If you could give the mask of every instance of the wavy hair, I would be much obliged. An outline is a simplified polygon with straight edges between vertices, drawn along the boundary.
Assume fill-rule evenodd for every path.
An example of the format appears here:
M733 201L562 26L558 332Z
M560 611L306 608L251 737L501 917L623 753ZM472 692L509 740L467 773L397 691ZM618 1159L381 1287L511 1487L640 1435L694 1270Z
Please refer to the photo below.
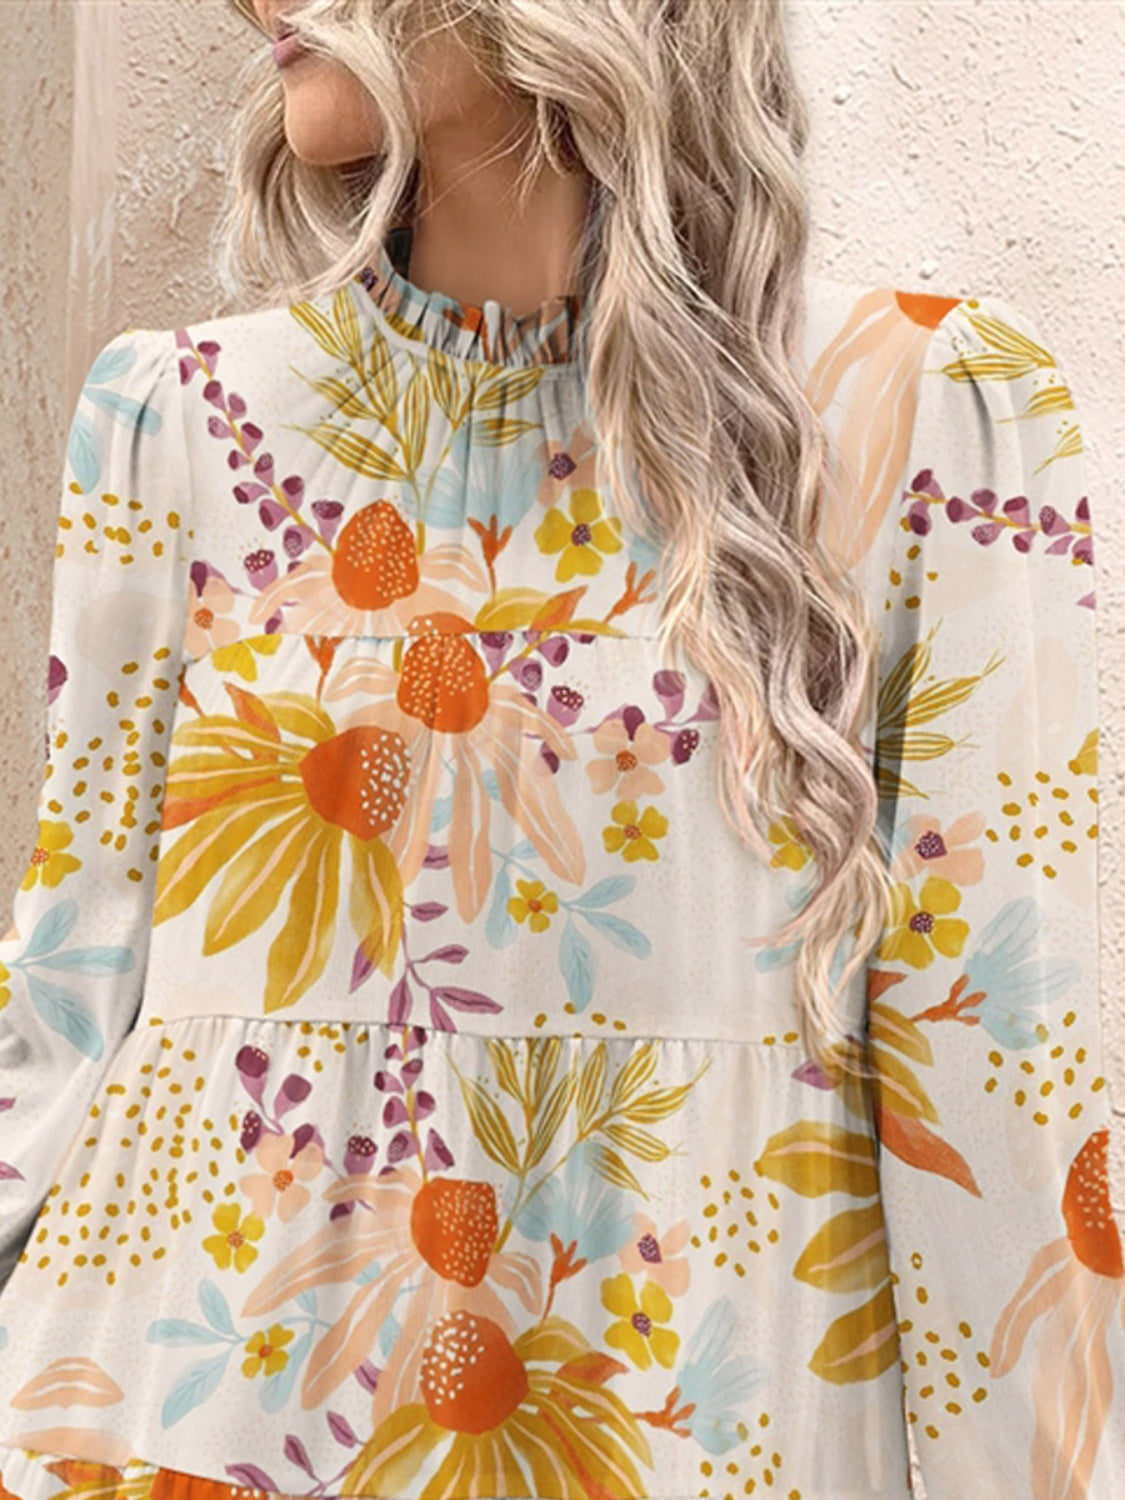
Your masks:
M340 287L374 259L392 227L411 222L417 201L419 143L411 100L409 48L423 24L453 27L491 79L529 100L527 146L518 179L521 197L543 166L590 175L590 205L578 254L578 287L586 310L576 348L613 510L661 546L667 582L660 631L665 661L687 655L710 680L719 710L718 794L726 818L759 857L769 858L769 824L791 822L816 876L801 909L768 943L793 943L801 1043L829 1075L872 1076L865 1049L840 1031L838 1006L894 909L874 777L859 737L874 691L874 632L854 582L820 545L820 518L835 488L827 435L790 365L804 318L807 203L800 167L809 125L786 46L782 0L472 0L309 0L286 10L309 47L339 61L377 102L383 136L377 155L345 168L306 164L286 144L282 84L265 44L244 66L230 139L230 171L216 241L219 282L230 295L264 303L318 297Z

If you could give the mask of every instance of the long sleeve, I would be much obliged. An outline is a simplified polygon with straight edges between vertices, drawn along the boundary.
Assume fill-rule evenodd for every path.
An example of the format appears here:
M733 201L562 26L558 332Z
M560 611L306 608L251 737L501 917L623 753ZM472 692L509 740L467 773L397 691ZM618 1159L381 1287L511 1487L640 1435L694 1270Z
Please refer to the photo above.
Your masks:
M174 334L126 329L102 347L87 374L70 426L59 505L47 671L47 749L35 840L11 905L12 925L0 944L0 1287L6 1283L116 1048L132 1024L142 992L148 950L167 748L179 679L188 595L187 469Z
M1125 1309L1121 1238L1111 1209L1107 1165L1110 1119L1098 989L1097 788L1098 709L1091 509L1079 422L1065 375L1027 316L996 297L958 302L933 332L922 374L905 493L888 526L877 600L883 630L876 758L896 892L893 915L868 965L868 1040L880 1073L875 1093L881 1181L907 1409L928 1500L1116 1500L1125 1494L1125 1383Z

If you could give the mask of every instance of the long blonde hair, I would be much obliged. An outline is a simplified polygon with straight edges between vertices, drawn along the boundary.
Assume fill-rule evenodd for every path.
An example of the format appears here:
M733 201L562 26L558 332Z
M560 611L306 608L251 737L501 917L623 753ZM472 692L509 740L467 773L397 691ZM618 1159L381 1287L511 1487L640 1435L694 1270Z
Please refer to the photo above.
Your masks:
M307 0L287 10L309 45L344 64L378 104L384 138L379 154L348 170L302 162L286 144L281 82L265 44L245 64L232 131L228 187L216 241L219 284L243 305L314 298L336 290L374 260L392 227L411 221L419 152L411 101L409 47L421 23L454 26L496 81L531 100L532 129L520 183L525 190L543 165L590 174L591 207L579 253L578 287L588 308L577 350L614 512L662 545L667 586L660 633L666 661L685 653L712 682L723 731L717 790L731 826L764 858L768 825L789 819L810 854L816 881L803 907L771 942L797 941L795 977L803 1046L827 1072L871 1076L864 1052L837 1032L837 1003L889 920L891 891L872 769L857 736L874 691L873 631L854 583L821 549L818 525L832 488L827 435L789 364L804 318L807 202L799 165L809 126L786 46L780 0L485 0Z

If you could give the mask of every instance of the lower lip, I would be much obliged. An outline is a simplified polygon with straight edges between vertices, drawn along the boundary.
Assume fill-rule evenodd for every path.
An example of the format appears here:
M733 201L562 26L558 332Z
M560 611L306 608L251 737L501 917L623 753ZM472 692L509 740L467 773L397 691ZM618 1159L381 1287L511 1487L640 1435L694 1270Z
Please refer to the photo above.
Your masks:
M299 36L294 33L286 36L274 42L272 50L274 59L278 66L285 66L299 57L307 55L308 49L304 47Z

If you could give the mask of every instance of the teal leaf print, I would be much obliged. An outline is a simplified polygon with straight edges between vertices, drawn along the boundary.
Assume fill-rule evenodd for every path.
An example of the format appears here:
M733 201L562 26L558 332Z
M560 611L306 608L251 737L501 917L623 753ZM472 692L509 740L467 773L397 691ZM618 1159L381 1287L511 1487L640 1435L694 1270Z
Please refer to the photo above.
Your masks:
M592 998L596 966L596 957L589 941L578 929L569 915L562 934L559 949L559 962L561 971L566 982L570 999L577 1010L584 1010Z
M143 405L134 399L104 387L127 373L136 362L137 350L130 345L102 349L91 365L80 395L94 407L105 412L131 430L152 435L159 433L163 425L162 415L150 405ZM82 493L89 493L97 486L101 475L101 459L95 427L90 417L80 409L74 413L68 440L67 463Z
M29 974L27 978L30 998L44 1024L67 1039L78 1051L95 1060L101 1058L104 1048L103 1036L86 1003L79 995L48 983L37 976Z
M189 1367L176 1382L161 1408L162 1424L166 1429L181 1420L213 1394L221 1382L227 1366L230 1354L230 1348L222 1354L197 1362Z
M378 1340L380 1352L384 1360L388 1358L401 1332L401 1324L391 1312L381 1322L378 1333Z
M127 946L118 946L92 947L53 954L38 960L40 966L59 971L93 975L105 973L129 972L134 967L134 951Z
M178 1319L158 1319L150 1325L146 1336L148 1342L174 1346L208 1344L219 1342L216 1333L212 1328Z
M485 937L493 948L502 948L510 945L518 935L518 926L508 910L507 903L513 892L512 882L506 865L497 872L492 901L485 927Z
M747 1424L739 1417L736 1409L750 1399L768 1379L768 1366L736 1353L739 1323L739 1310L728 1296L720 1296L708 1306L685 1345L676 1381L680 1391L680 1406L690 1414L682 1419L697 1443L714 1456L724 1453L743 1440Z
M633 876L612 876L599 881L586 892L575 898L571 904L578 908L603 907L621 899L632 891L636 882Z
M95 488L100 477L101 468L96 436L92 423L85 413L76 410L72 421L68 440L67 463L82 493L88 493Z
M435 798L433 802L430 827L432 832L439 831L448 825L451 819L453 798L450 794L441 797Z
M296 1377L309 1353L313 1339L313 1329L308 1329L292 1346L287 1364L275 1374L267 1377L262 1385L260 1398L263 1409L271 1413L279 1411L289 1399Z
M581 912L585 919L608 937L619 947L640 958L648 957L651 951L651 941L633 924L610 913L598 912Z
M198 1299L204 1316L212 1327L219 1332L231 1337L238 1337L224 1294L209 1278L203 1278L198 1285Z
M1039 1044L1035 1028L1042 1022L1042 1009L1072 986L1081 974L1079 963L1071 958L1048 959L1031 955L1044 917L1035 899L1026 896L1007 902L987 925L965 966L969 990L984 993L976 1012L979 1022L998 1044L1015 1051Z
M78 905L74 899L69 898L55 904L47 910L37 923L22 956L25 960L47 954L60 947L68 936L78 918Z

